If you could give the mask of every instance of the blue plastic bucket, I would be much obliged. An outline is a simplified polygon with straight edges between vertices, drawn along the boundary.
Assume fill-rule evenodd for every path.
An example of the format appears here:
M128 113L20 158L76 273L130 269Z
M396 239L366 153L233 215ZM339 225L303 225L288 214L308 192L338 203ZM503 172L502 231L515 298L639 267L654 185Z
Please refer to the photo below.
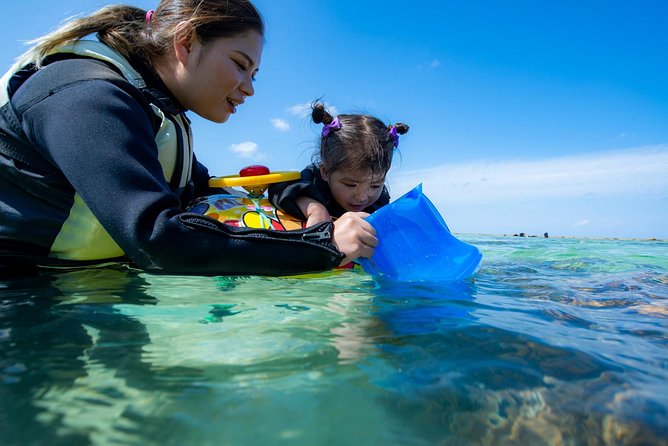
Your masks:
M396 281L457 281L473 278L480 268L482 255L478 248L454 237L436 208L422 192L422 183L408 193L370 215L366 220L375 228L379 242L374 254L370 259L363 258L358 260L366 272L373 275L379 275Z

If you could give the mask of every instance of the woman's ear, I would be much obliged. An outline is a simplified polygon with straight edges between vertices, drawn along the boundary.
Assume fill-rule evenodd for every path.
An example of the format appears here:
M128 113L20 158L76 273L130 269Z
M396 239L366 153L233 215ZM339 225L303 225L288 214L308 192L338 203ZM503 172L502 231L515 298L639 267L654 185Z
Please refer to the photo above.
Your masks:
M188 60L190 57L192 46L196 38L196 34L195 30L190 23L186 21L182 21L177 25L174 37L174 45L176 58L184 65L187 65Z

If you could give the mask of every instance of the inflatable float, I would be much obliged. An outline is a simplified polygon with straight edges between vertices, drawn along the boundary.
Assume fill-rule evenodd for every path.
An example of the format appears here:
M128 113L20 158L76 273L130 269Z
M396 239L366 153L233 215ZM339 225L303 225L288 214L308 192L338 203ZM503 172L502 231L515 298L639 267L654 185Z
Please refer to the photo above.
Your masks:
M210 187L223 188L228 192L203 197L190 204L187 211L208 216L231 226L269 229L278 230L291 230L303 228L303 223L299 220L274 208L264 194L269 185L273 183L295 180L300 178L300 173L295 171L271 172L266 166L254 165L241 169L238 175L234 175L212 178L209 182ZM233 187L243 187L245 193L235 189Z
M370 259L362 258L357 261L367 273L387 279L398 281L448 281L471 280L481 267L482 255L478 248L455 237L436 208L424 194L421 184L401 197L370 215L366 220L375 228L379 243ZM242 168L238 175L215 177L210 180L210 187L224 188L227 192L200 198L187 207L187 211L204 215L231 226L259 228L278 230L291 230L303 228L304 223L272 206L264 194L269 184L300 179L300 173L295 171L270 172L266 166L255 165ZM245 192L240 191L234 187L242 187Z

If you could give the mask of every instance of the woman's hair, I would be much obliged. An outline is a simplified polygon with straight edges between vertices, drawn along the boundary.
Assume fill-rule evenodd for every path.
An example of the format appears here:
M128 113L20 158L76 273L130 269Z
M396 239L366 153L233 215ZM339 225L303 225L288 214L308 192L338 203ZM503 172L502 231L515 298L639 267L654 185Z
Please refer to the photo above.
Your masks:
M312 105L311 119L317 124L322 123L327 128L320 140L320 147L318 152L314 154L314 162L320 164L329 173L341 168L367 172L373 175L385 176L391 166L393 153L398 144L398 135L406 133L409 129L408 125L401 123L386 125L377 118L368 115L358 114L341 114L335 118L327 111L322 103L316 101Z
M38 64L50 51L61 45L78 40L95 33L100 41L106 44L127 58L140 57L149 60L153 57L167 54L170 49L175 35L184 31L183 21L186 25L186 31L194 29L199 40L203 44L220 37L233 37L248 31L255 31L264 37L264 22L258 11L249 0L161 0L156 10L150 12L136 7L124 5L113 5L104 7L88 16L71 20L51 33L32 41L35 46L21 58Z

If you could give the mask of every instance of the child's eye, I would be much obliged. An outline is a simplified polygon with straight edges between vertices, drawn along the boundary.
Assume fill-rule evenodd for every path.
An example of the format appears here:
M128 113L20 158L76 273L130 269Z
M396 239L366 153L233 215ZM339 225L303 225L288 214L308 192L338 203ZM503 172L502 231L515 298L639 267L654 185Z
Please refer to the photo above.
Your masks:
M372 190L373 189L377 189L381 187L383 185L378 185L375 184L371 185Z
M353 188L357 186L357 184L353 183L342 183L347 187Z

